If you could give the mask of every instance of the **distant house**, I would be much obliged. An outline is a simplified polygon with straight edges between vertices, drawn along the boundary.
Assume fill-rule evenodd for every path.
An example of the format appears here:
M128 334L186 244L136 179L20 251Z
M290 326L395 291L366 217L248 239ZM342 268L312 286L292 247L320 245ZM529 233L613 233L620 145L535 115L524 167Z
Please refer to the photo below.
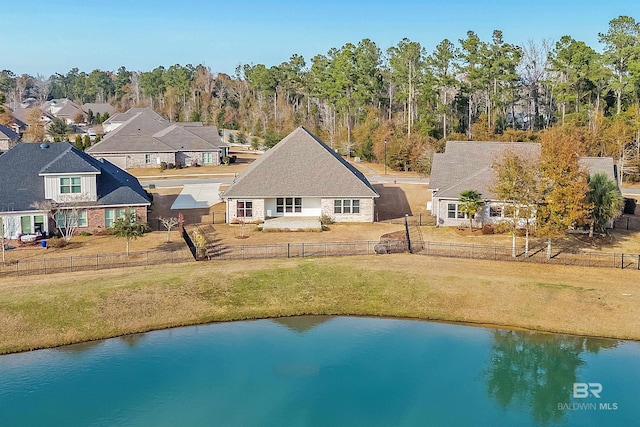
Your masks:
M0 153L4 152L16 145L20 137L18 133L15 132L11 129L5 126L0 125Z
M227 203L227 221L231 223L240 221L255 222L278 217L319 217L324 214L328 215L338 222L374 222L374 201L379 195L361 172L355 168L303 127L299 127L245 169L221 196Z
M504 220L504 201L498 200L491 190L495 179L495 172L492 166L495 162L501 160L506 152L510 151L522 158L530 158L536 160L541 156L541 144L535 143L517 142L513 143L495 142L480 142L472 141L466 142L448 141L444 153L438 153L434 155L429 183L429 188L432 192L431 211L438 225L447 226L466 225L469 220L465 213L460 210L459 201L460 193L466 190L474 190L479 192L484 203L482 209L476 213L474 220L478 225L495 223ZM581 167L591 174L604 173L614 180L617 178L616 171L612 158L604 158L586 157L579 160Z
M146 108L140 109L136 108L124 113L115 115L110 125L117 125L106 134L103 140L90 147L86 152L97 158L104 158L124 169L135 167L159 167L162 162L190 166L195 164L202 165L217 165L221 163L223 157L228 155L228 145L223 143L215 126L203 126L201 122L178 123L170 122L150 109Z
M43 110L49 113L55 117L64 120L68 124L72 124L76 123L76 118L79 116L85 117L86 115L81 107L68 99L64 98L62 99L55 99L45 102L41 108Z
M0 157L0 213L5 229L5 237L15 238L23 234L42 233L50 234L56 229L56 225L41 205L48 201L54 204L63 212L72 208L77 211L78 231L96 232L109 228L117 218L122 217L127 210L133 210L143 221L147 221L147 209L151 203L136 178L107 161L97 160L67 143L20 143Z
M88 115L90 110L95 117L98 113L102 117L104 117L106 113L110 117L116 113L116 109L108 103L84 103L81 107L84 113Z
M148 108L132 108L123 113L119 113L112 115L106 120L102 123L103 127L104 134L111 132L115 130L120 126L127 122L140 113L142 113L158 121L167 121L162 116L157 113L152 109Z

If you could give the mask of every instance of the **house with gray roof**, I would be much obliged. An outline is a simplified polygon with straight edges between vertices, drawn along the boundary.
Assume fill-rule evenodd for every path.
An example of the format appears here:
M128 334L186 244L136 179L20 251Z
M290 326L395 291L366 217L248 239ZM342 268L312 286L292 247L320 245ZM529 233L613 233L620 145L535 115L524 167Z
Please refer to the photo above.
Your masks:
M228 145L223 143L215 126L203 126L201 122L180 123L170 122L149 108L136 108L115 116L113 124L118 123L117 127L106 134L105 138L85 151L96 158L103 158L125 169L136 167L159 167L162 162L186 166L199 165L220 165L223 157L228 156Z
M501 161L505 153L509 151L524 159L538 160L541 155L541 147L540 143L522 142L510 142L448 141L444 153L435 153L433 159L429 187L432 193L431 209L432 215L436 217L436 224L444 226L455 226L468 224L468 216L458 208L460 193L467 190L478 191L484 203L482 209L474 215L474 220L478 225L496 223L504 220L504 201L498 200L492 190L495 179L494 163ZM583 157L579 162L581 167L590 174L603 173L617 181L615 165L612 158Z
M246 168L234 181L221 196L227 203L227 219L228 223L245 222L257 222L280 217L312 217L317 218L324 214L330 216L337 222L373 222L375 200L379 195L364 175L304 127L299 127Z
M106 160L97 160L67 143L23 143L17 145L0 157L0 216L5 227L5 237L14 238L24 234L46 233L51 234L56 228L56 224L49 216L43 205L50 203L60 213L57 222L69 217L65 213L73 210L78 225L77 232L98 232L109 228L115 220L131 210L143 221L147 221L147 208L152 204L136 178Z
M15 132L11 129L3 125L0 125L0 153L4 152L16 145L20 137L18 133Z
M117 110L111 105L107 103L86 103L81 106L81 108L88 116L90 109L94 116L99 114L103 117L106 113L110 118Z

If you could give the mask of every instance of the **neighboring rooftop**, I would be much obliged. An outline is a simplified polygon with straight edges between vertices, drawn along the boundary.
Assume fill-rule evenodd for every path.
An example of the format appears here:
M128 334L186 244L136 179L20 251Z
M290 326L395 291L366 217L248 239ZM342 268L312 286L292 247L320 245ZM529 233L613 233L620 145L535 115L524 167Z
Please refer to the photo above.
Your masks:
M124 118L129 118L114 130L106 134L103 140L89 148L87 152L94 154L107 153L155 152L202 151L215 151L222 146L227 146L222 141L215 126L203 126L200 122L188 123L172 123L148 108L143 109L137 108L114 116L115 121Z
M437 189L437 196L443 198L458 198L462 191L473 189L479 192L483 199L491 199L495 197L490 189L494 179L494 173L492 166L496 161L500 161L503 155L509 150L522 157L527 157L535 159L539 158L541 153L541 147L539 143L516 142L508 142L448 141L444 153L436 153L433 158L432 171L429 181L429 188L433 190Z
M307 197L378 197L378 194L362 173L355 168L305 128L299 127L246 168L226 190L223 197L236 198L254 198L298 196Z
M98 201L89 203L93 205L138 205L150 203L143 189L135 177L104 160L97 160L67 143L24 143L15 146L0 157L0 211L23 211L32 210L35 202L44 201L44 178L40 174L55 173L96 173Z
M507 151L511 151L521 157L536 160L541 156L541 144L530 142L514 142L448 141L444 153L436 153L433 158L432 171L429 182L429 188L437 191L436 196L442 198L458 198L461 192L470 189L478 191L483 199L492 199L496 197L491 190L495 175L492 166L496 161L500 161ZM604 173L613 179L617 179L613 158L582 157L579 161L580 166L590 174Z

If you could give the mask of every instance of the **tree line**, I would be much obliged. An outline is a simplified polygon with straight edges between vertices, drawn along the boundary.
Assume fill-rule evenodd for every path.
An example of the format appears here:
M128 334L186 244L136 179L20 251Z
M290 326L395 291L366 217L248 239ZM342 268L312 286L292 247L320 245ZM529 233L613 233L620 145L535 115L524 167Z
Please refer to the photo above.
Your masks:
M640 154L637 143L640 133L640 25L633 17L621 16L611 20L604 32L598 34L603 53L568 35L554 43L546 40L518 45L508 42L501 31L495 29L490 40L482 40L473 30L457 41L443 40L430 52L418 42L406 38L384 50L367 38L307 59L293 53L288 61L269 67L263 64L240 64L233 75L214 73L204 65L173 65L167 68L160 66L150 71L132 71L122 67L115 71L94 70L87 73L74 68L66 73L49 76L14 75L10 70L0 71L0 92L8 105L13 106L30 96L42 101L53 98L68 98L77 102L108 102L123 111L134 106L149 106L173 121L201 121L263 138L269 147L297 126L304 125L332 146L345 154L387 163L392 169L430 172L432 153L442 150L446 140L537 141L541 132L551 127L561 127L580 140L580 155L609 156L625 161L627 174L636 173ZM7 122L11 116L0 111L0 122Z

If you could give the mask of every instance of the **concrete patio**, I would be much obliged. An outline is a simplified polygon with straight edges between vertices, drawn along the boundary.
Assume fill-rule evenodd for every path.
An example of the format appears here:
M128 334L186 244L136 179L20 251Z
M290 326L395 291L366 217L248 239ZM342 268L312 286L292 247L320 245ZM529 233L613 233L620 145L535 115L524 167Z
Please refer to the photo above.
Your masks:
M321 231L322 229L321 223L317 217L294 217L286 216L284 217L280 217L268 219L262 224L263 230L278 231Z

